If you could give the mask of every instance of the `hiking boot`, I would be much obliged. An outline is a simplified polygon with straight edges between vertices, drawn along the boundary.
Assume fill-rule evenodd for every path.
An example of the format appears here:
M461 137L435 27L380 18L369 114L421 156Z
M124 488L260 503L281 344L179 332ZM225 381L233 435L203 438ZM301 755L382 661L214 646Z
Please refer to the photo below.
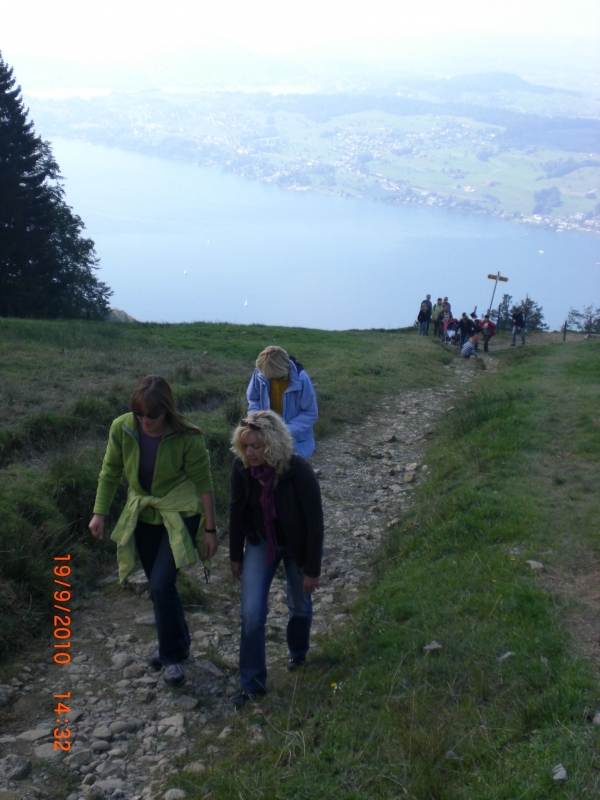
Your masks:
M233 706L236 711L241 710L246 703L250 701L255 701L259 698L264 696L266 692L257 692L251 693L244 690L240 690L238 694L233 697L232 702Z
M287 671L293 672L305 666L306 661L305 658L289 658L287 665Z
M147 663L149 667L157 671L161 669L163 665L159 655L159 651L155 650L154 652L150 654L147 660Z
M184 670L181 664L172 664L166 666L164 670L163 679L167 686L176 687L183 685L186 679Z

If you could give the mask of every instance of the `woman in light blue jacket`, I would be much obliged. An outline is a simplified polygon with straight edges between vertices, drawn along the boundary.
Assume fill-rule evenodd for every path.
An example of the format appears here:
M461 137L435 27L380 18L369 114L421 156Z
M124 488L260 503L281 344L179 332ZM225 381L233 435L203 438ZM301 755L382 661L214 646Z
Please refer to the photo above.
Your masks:
M283 418L293 438L295 453L309 459L315 448L313 426L318 418L318 408L314 389L309 377L301 364L293 358L281 347L269 346L260 353L256 362L256 366L247 390L248 413L264 410L273 410Z

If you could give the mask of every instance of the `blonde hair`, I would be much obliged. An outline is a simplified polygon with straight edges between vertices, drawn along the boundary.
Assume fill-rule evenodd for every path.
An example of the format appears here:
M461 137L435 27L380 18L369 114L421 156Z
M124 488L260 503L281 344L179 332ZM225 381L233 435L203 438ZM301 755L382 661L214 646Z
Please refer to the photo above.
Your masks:
M287 352L282 348L278 346L267 346L259 355L255 363L256 366L265 377L269 379L278 379L288 377L290 373L290 358Z
M280 476L287 471L294 451L293 439L287 427L281 417L273 411L268 410L249 413L247 418L240 421L232 436L231 450L243 463L245 467L249 466L245 450L244 442L246 435L250 432L255 433L261 443L265 445L264 457L267 464L275 468L277 475Z

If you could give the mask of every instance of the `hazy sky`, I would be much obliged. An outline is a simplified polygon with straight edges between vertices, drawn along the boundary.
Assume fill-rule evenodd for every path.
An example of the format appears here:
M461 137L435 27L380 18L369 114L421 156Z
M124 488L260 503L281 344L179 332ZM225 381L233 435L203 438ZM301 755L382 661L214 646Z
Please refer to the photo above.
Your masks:
M209 39L211 46L227 45L221 38L263 54L284 55L302 49L366 39L389 40L459 33L542 34L590 37L600 37L600 2L592 0L504 0L500 3L485 3L480 0L360 0L217 0L172 0L168 3L151 0L29 0L25 3L10 2L3 5L0 27L0 49L8 60L13 56L35 56L45 58L112 61L130 57L137 58L152 52L206 46Z

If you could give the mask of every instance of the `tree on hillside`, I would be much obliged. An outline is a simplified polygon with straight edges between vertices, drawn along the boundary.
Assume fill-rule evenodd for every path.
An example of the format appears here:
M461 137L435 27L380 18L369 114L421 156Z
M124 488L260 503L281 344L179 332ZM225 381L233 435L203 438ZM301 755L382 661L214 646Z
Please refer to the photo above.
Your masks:
M35 135L33 123L27 120L28 112L24 109L20 88L16 85L12 69L7 66L0 52L0 316L40 317L105 318L108 313L108 299L113 292L95 276L98 264L92 239L82 238L83 223L65 202L59 168L53 157L49 143Z
M580 311L573 308L570 309L567 318L567 327L572 330L575 330L587 333L600 333L600 306L596 307L592 304L586 306Z
M497 323L498 330L508 329L511 325L510 306L512 300L512 296L508 294L504 294L500 302L498 309L492 309L490 312L490 318Z
M523 310L525 317L528 330L548 330L548 326L544 321L544 316L542 307L530 297L526 295L524 300L512 306L510 310L510 317L519 309Z
M532 212L533 214L546 215L551 213L552 209L562 205L562 200L560 191L558 187L553 186L533 193L533 196L535 201L535 205Z

